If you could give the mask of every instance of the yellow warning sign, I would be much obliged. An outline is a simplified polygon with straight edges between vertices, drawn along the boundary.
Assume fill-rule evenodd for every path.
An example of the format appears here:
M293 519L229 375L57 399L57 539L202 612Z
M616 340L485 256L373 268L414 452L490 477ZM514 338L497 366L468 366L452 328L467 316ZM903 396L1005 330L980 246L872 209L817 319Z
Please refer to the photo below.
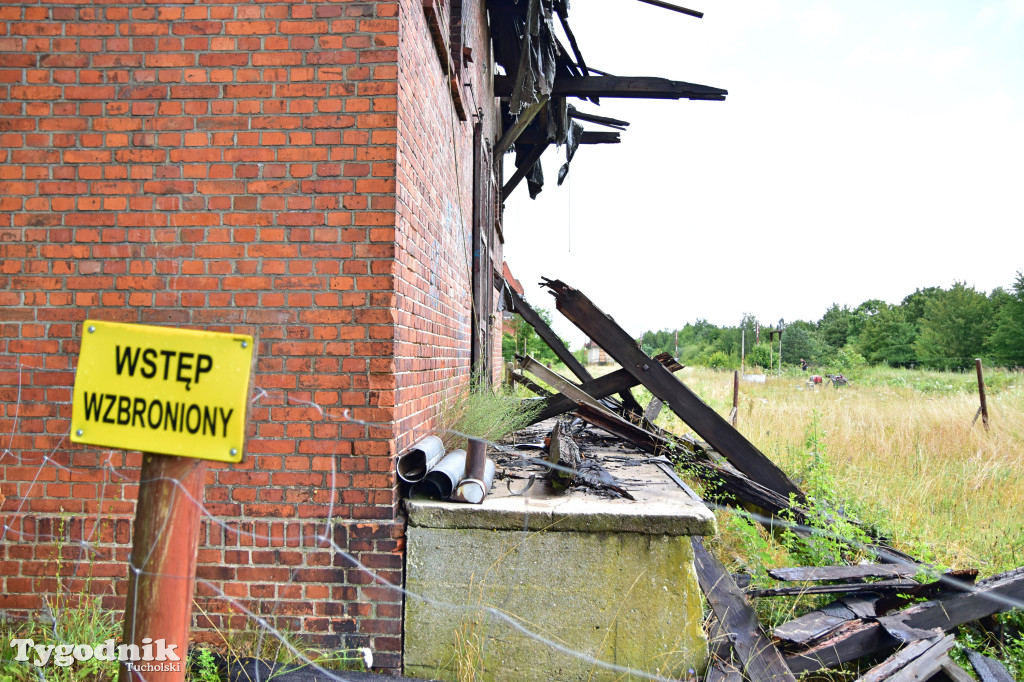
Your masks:
M253 338L245 335L86 320L73 393L71 440L79 443L228 462L240 462L244 445L246 414L253 355Z

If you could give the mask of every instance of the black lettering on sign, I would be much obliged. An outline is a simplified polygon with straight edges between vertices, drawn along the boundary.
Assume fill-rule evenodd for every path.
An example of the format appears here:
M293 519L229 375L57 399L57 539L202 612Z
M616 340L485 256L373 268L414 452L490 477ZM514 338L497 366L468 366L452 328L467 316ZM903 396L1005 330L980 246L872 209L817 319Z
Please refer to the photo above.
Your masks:
M226 438L226 431L228 422L229 422L234 410L230 409L225 413L224 408L218 408L220 415L222 423L222 436Z
M154 360L157 355L157 351L152 348L147 348L142 351L142 360L145 367L139 371L141 375L146 378L154 378L157 369Z
M117 373L120 376L125 368L127 367L129 377L134 375L139 355L139 349L135 349L134 354L132 354L132 348L129 346L125 347L123 353L120 345L115 345L115 361Z
M102 394L97 393L85 393L84 396L85 417L87 421L91 420L100 421L100 411L102 404Z
M195 376L195 382L198 386L201 374L208 373L212 369L213 363L212 356L205 354L199 354L197 357L196 371Z
M170 360L176 353L173 351L161 350L160 354L164 356L164 365L163 380L167 381L168 377L168 373L170 365Z
M116 401L116 396L111 394L106 394L103 396L109 399L106 411L105 410L102 422L112 424L117 423L110 417L110 413Z
M150 400L141 397L93 392L84 392L83 399L86 421L119 425L156 431L186 432L196 435L216 437L219 429L223 438L227 438L227 428L234 414L234 409L190 403Z
M137 369L143 378L154 378L158 373L158 356L163 356L163 370L162 377L165 382L171 377L172 363L174 366L173 380L186 384L186 390L190 390L192 383L198 384L203 374L211 373L213 366L213 356L203 353L180 352L171 350L159 350L152 348L142 349L115 345L115 368L119 376L125 373L133 378Z
M178 354L178 361L176 375L176 380L186 384L186 391L190 390L192 379L186 375L184 378L182 374L183 369L186 373L193 368L189 361L194 357L194 353L183 353Z

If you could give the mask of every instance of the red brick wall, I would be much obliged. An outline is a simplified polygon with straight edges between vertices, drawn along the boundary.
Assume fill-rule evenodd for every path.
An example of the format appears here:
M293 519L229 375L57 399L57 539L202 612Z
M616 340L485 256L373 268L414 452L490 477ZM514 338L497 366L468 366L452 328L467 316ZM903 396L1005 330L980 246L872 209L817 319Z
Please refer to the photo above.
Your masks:
M149 3L115 0L109 3L4 4L0 9L0 450L0 534L0 610L33 610L55 589L52 537L63 533L68 558L87 556L98 579L90 587L111 607L121 607L139 455L73 446L67 442L71 388L83 319L90 318L251 333L258 338L258 364L246 459L240 464L209 467L198 575L199 626L238 627L240 606L261 613L325 646L371 646L381 667L400 665L401 597L352 567L329 540L393 582L402 581L402 534L392 456L426 431L439 399L468 378L469 332L468 268L472 177L472 121L452 121L451 97L416 1ZM475 89L467 107L482 107L488 137L494 138L482 8L477 5L466 22L476 60L467 76ZM77 589L87 567L64 564Z
M460 121L449 89L450 68L440 59L430 35L421 0L400 0L403 21L400 27L397 174L397 301L395 374L399 444L403 447L428 434L436 422L437 410L468 385L470 372L473 181L473 125L482 119L485 140L495 140L497 126L493 98L489 98L491 73L487 69L491 61L483 4L465 2L464 43L473 49L473 62L464 67L461 79L462 104L468 116ZM500 349L500 325L497 338Z

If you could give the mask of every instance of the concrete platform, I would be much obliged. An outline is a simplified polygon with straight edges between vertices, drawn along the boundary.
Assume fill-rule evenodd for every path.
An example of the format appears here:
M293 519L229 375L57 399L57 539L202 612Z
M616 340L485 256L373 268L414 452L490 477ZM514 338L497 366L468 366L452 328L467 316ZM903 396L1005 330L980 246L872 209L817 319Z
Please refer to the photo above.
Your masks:
M524 496L512 496L501 479L481 506L426 500L408 500L406 587L412 594L406 599L404 653L406 675L454 681L465 668L475 669L482 680L614 680L641 679L621 672L624 667L665 677L683 676L688 669L702 669L708 648L702 627L702 605L689 536L714 534L714 517L704 506L692 502L660 468L617 446L589 450L636 500L614 499L580 488L558 493L539 481ZM509 465L504 472L525 476L530 470ZM618 667L613 671L594 663L593 658ZM523 488L525 479L513 480L513 491Z

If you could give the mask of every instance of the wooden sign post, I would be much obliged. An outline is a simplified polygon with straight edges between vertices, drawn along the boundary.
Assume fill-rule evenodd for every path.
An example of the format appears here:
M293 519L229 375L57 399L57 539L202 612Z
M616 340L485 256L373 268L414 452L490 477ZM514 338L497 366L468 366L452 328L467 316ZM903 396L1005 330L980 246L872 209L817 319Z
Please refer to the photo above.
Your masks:
M123 641L125 652L119 674L119 681L183 682L185 675L206 460L237 462L242 459L255 345L251 336L86 320L73 395L71 441L144 452L133 537Z

